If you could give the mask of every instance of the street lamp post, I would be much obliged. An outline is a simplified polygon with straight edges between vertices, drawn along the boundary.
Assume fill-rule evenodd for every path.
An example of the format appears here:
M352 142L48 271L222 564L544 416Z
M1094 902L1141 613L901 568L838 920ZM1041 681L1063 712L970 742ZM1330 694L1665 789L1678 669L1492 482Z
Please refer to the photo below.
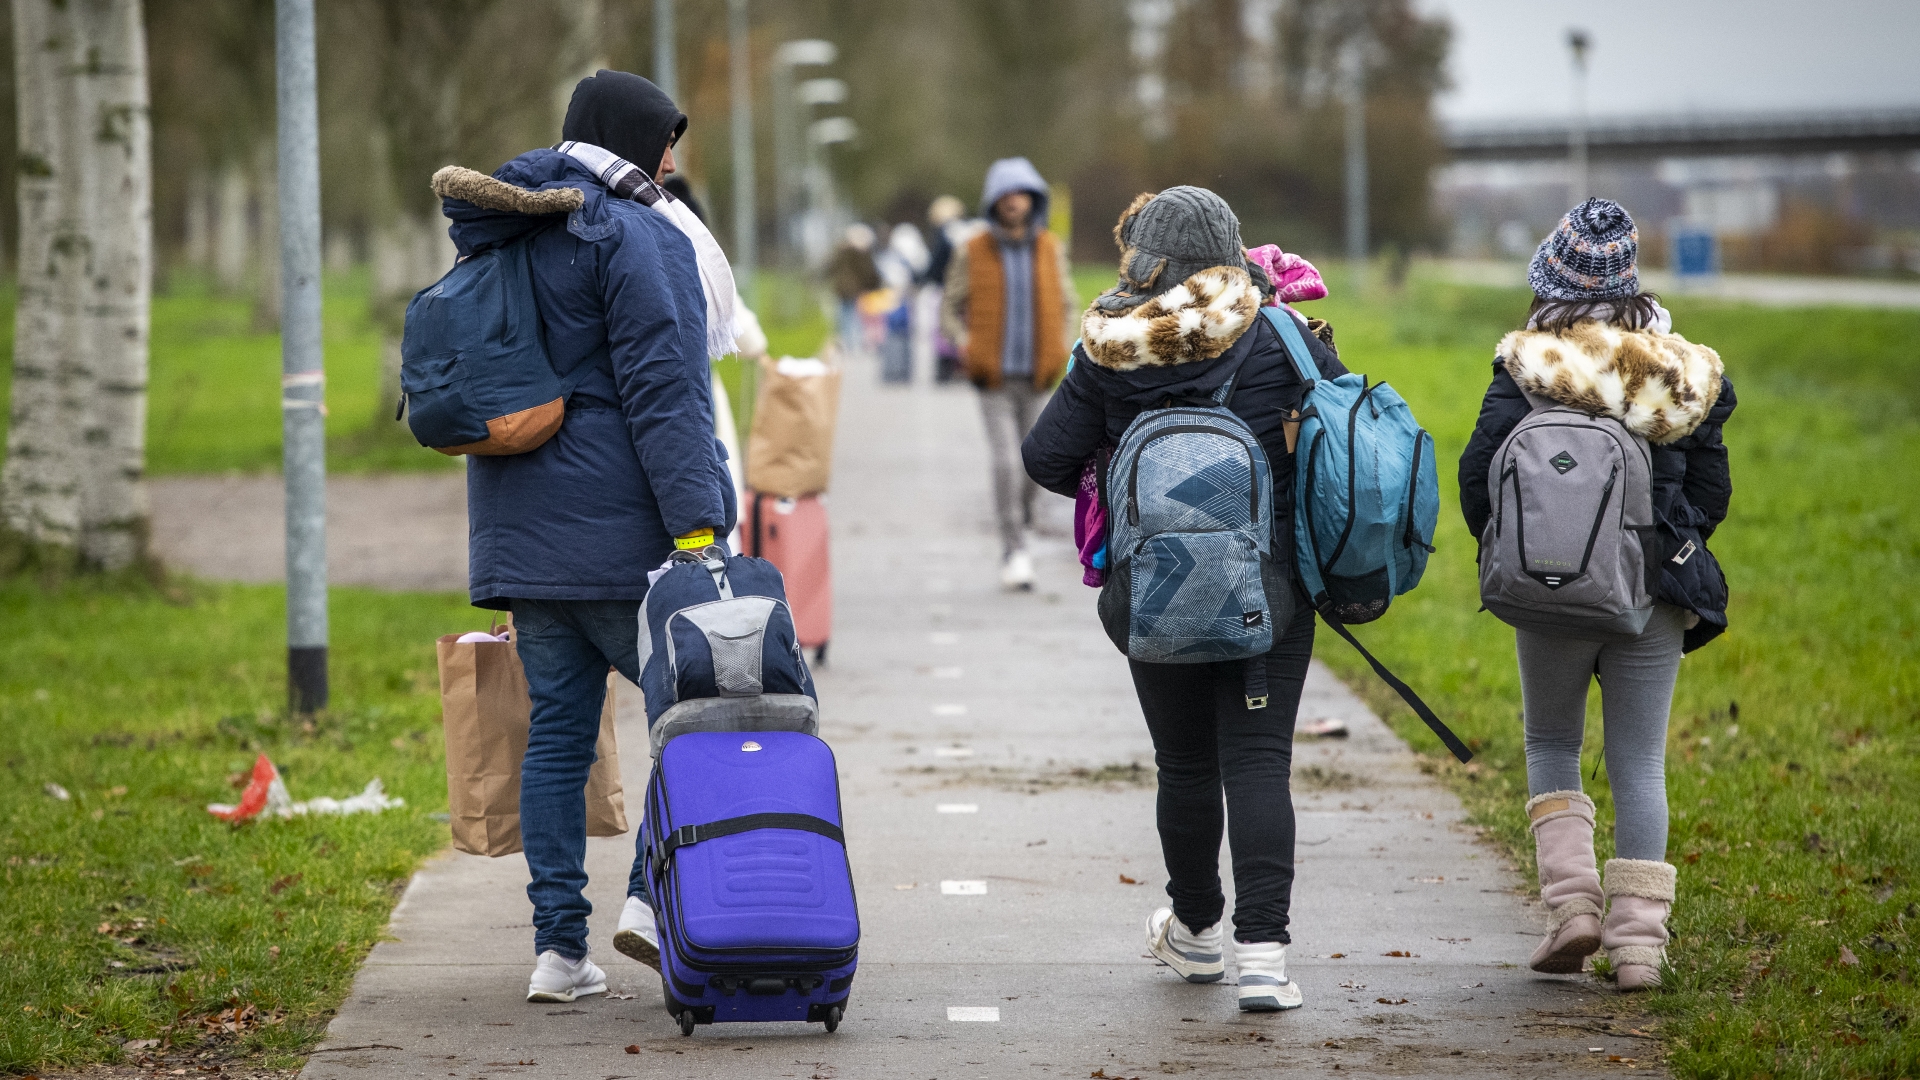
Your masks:
M751 100L750 47L748 0L729 0L731 130L735 245L733 269L738 291L752 303L754 278L757 267L757 208Z
M277 175L282 277L282 353L283 471L285 490L289 701L295 714L325 710L329 701L327 579L325 532L325 422L320 283L321 251L314 0L276 0Z
M809 156L805 140L805 123L795 83L795 69L801 66L824 66L837 60L837 48L830 42L818 39L800 39L783 42L775 51L772 72L773 81L775 194L779 239L790 258L803 247L798 225L799 205L806 181L804 174Z
M1569 134L1570 193L1572 205L1578 205L1589 197L1589 180L1586 88L1587 74L1587 56L1591 43L1587 32L1578 28L1569 30L1567 40L1572 55L1573 69L1573 106Z
M1363 267L1369 254L1368 185L1368 168L1366 142L1365 46L1357 39L1349 44L1343 55L1345 92L1345 159L1346 239L1348 259L1356 274Z
M654 82L669 98L677 100L676 40L674 0L654 0Z

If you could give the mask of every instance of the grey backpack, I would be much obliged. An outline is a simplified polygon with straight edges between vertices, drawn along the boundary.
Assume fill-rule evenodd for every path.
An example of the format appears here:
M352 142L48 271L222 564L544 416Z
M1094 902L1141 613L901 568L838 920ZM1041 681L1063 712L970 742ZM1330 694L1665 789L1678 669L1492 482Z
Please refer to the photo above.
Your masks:
M1611 417L1592 415L1528 394L1533 411L1512 430L1493 459L1487 476L1496 509L1480 541L1481 600L1486 609L1515 627L1547 634L1603 642L1625 641L1642 633L1654 608L1648 556L1655 529L1650 480L1650 451L1646 440Z

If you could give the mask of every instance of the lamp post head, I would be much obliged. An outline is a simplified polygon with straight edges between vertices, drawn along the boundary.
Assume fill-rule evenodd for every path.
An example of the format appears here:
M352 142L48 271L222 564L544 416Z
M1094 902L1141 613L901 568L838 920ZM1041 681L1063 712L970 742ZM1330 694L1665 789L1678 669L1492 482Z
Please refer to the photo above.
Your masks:
M802 39L783 42L776 50L776 62L785 66L797 66L802 65L819 66L833 63L837 58L837 47L831 42L818 39Z
M1567 43L1572 53L1574 65L1579 70L1584 72L1586 64L1586 57L1591 44L1591 39L1585 30L1577 28L1568 30Z

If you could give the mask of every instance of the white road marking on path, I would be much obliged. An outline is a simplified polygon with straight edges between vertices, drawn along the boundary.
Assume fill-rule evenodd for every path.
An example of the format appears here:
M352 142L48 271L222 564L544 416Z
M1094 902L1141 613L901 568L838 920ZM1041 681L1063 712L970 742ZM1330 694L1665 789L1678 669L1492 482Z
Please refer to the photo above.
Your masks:
M1000 1022L1000 1007L959 1007L951 1006L946 1009L949 1022Z
M945 646L956 645L959 641L959 637L956 633L948 632L934 632L929 634L929 640L931 644Z
M974 751L971 747L961 746L947 746L943 747L936 747L933 752L935 757L950 758L967 758L974 755Z
M968 711L966 704L952 703L942 703L933 705L931 711L933 715L945 717L964 716Z
M937 667L932 670L933 677L947 679L959 679L963 677L963 668L956 666L947 666L945 667Z
M943 803L936 806L937 813L944 814L973 814L979 812L979 806L975 804L953 803Z
M987 894L987 882L983 880L942 880L941 885L942 895L974 896Z
M939 594L952 591L952 582L946 579L929 579L926 583L927 592Z
M953 615L954 611L953 605L945 603L936 603L929 605L929 610L930 614L936 617L945 617Z

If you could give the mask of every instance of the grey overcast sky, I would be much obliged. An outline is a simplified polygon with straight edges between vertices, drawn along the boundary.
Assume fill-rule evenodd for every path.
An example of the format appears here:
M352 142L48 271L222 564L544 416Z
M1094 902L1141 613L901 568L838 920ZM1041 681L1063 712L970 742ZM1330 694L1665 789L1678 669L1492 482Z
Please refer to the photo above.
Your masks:
M1559 117L1570 111L1570 59L1565 37L1569 27L1584 27L1591 37L1589 99L1593 115L1795 110L1920 106L1920 0L1472 0L1415 0L1424 13L1445 15L1455 28L1448 68L1455 86L1437 102L1443 118L1462 121Z

